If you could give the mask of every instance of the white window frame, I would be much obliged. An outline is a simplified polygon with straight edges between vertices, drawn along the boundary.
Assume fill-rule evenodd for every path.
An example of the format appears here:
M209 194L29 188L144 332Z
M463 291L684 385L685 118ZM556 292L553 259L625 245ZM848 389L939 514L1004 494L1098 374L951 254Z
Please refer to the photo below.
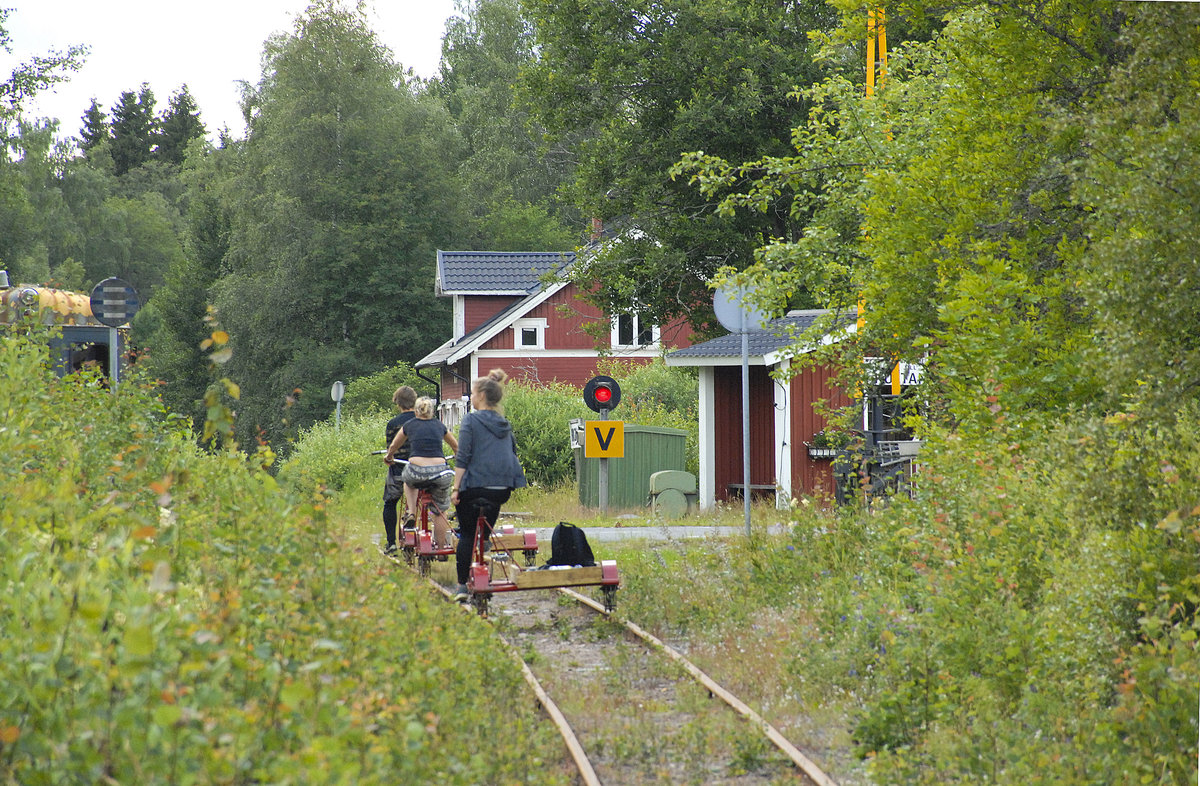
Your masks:
M525 318L516 320L513 324L514 336L514 350L545 350L545 336L548 325L546 318ZM521 343L525 331L531 329L536 331L536 344L532 345Z
M660 338L660 330L658 325L651 325L650 330L650 341L646 344L637 344L637 338L642 332L641 318L636 314L624 314L614 317L611 321L610 344L613 349L640 349L659 346ZM623 316L632 320L632 327L633 343L621 343L620 338L620 321Z

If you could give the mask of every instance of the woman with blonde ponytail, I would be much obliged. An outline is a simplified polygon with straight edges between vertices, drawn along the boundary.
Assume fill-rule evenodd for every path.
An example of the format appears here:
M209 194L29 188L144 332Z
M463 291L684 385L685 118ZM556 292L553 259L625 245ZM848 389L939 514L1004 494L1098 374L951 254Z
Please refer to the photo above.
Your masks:
M458 585L455 600L465 601L480 502L488 501L487 536L498 518L500 506L509 499L512 489L526 486L526 479L516 453L516 446L510 422L503 416L501 406L507 374L502 369L493 369L487 376L475 379L472 384L470 400L472 408L460 425L455 463L455 476L451 491L451 501L455 504L460 533L456 555Z

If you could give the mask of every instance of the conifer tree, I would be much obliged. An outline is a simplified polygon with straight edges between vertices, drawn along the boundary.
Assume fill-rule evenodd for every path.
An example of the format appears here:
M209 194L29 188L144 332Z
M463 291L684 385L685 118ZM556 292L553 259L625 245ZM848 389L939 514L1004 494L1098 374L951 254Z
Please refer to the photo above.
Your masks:
M115 175L120 176L150 160L155 137L154 95L147 83L143 83L136 96L133 91L123 91L113 111L113 119L111 125L113 143L112 148Z
M89 107L81 118L83 122L81 133L82 147L84 151L90 151L102 142L111 138L106 114L94 96Z
M197 106L185 83L170 99L169 106L160 118L155 156L158 160L175 165L182 165L188 144L193 140L207 133Z

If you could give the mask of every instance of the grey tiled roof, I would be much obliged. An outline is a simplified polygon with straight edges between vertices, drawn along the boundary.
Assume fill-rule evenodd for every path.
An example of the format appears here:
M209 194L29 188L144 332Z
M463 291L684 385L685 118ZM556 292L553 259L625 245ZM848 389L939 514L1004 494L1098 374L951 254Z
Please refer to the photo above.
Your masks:
M827 310L792 311L786 316L769 321L765 330L748 332L748 353L750 357L760 358L791 345L795 340L792 334L798 335L831 312ZM668 362L680 360L741 358L741 334L731 333L726 335L668 353ZM854 319L852 314L846 320Z
M525 294L538 290L541 286L539 278L547 273L569 266L575 259L575 252L513 252L445 251L438 250L437 255L437 273L440 294Z

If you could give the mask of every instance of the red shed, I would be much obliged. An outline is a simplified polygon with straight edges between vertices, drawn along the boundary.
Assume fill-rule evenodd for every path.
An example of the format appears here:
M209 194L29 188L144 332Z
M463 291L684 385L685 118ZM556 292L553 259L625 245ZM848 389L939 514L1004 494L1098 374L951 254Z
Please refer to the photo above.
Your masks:
M805 444L827 425L824 417L813 409L814 403L824 400L834 407L850 404L850 398L833 384L833 369L821 366L803 368L786 383L771 377L771 372L789 368L796 335L814 325L828 310L792 311L784 317L770 321L764 329L748 334L750 442L750 480L752 493L775 494L778 507L787 507L794 496L817 493L834 494L834 482L830 459L811 458ZM701 508L742 494L743 474L741 354L741 335L731 334L669 353L665 358L668 365L699 367L699 491ZM854 331L853 321L845 329Z

